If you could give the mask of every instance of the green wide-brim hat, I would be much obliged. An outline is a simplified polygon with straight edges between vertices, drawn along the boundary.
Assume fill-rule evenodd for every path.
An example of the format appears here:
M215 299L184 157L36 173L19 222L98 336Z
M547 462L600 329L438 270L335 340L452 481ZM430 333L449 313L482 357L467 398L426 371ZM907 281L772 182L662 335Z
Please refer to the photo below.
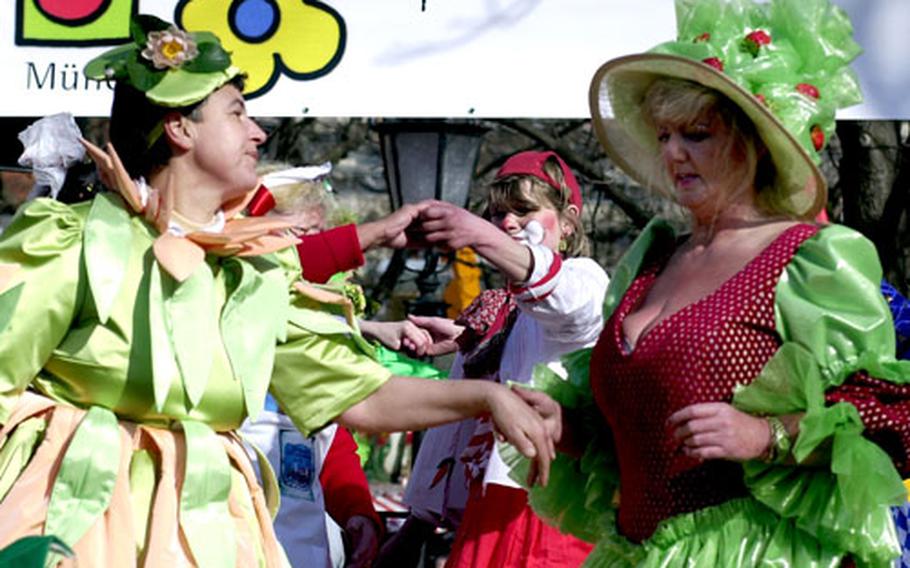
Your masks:
M824 209L827 199L827 184L818 166L823 145L835 131L835 110L861 101L862 97L856 77L847 65L861 50L852 40L852 26L844 13L826 0L779 0L766 4L754 4L748 0L677 0L678 39L655 47L650 52L620 57L606 62L595 73L590 86L589 101L595 131L608 156L641 185L670 197L674 194L661 159L658 141L643 101L650 87L659 78L683 79L711 88L729 99L752 120L775 165L776 175L768 197L782 210L799 219L812 220Z

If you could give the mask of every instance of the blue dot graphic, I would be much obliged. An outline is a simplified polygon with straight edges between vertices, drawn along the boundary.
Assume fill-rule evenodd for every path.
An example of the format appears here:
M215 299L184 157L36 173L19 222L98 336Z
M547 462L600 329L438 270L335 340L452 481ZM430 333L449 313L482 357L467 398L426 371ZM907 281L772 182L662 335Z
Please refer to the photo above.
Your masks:
M276 5L267 0L243 0L236 7L234 26L237 32L249 40L261 40L274 31L277 15Z

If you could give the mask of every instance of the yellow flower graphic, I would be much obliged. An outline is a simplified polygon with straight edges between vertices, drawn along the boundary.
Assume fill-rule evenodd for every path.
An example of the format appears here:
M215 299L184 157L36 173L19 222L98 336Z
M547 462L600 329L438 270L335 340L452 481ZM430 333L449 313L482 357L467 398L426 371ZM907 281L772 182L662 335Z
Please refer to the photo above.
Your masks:
M330 72L341 59L345 44L345 24L340 15L328 5L316 1L292 0L181 0L175 10L175 20L187 31L210 31L218 36L226 50L231 53L232 63L248 74L245 95L250 98L263 94L271 88L282 74L297 80L315 79Z

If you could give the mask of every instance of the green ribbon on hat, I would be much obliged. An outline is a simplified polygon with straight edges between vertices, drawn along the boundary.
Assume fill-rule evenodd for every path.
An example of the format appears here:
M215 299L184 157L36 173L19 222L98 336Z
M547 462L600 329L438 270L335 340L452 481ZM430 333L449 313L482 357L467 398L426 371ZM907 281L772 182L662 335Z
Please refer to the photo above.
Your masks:
M241 73L240 69L231 65L230 55L222 46L217 36L210 32L187 32L154 16L138 15L132 21L130 27L132 42L112 49L91 60L83 70L87 78L100 81L112 79L125 82L145 94L150 101L166 107L182 107L197 103Z
M827 0L773 0L767 3L756 3L749 0L676 0L677 39L655 47L652 52L680 56L707 63L719 69L742 87L760 98L818 164L819 152L835 130L835 110L863 101L858 79L848 64L863 51L852 37L852 24L844 11Z

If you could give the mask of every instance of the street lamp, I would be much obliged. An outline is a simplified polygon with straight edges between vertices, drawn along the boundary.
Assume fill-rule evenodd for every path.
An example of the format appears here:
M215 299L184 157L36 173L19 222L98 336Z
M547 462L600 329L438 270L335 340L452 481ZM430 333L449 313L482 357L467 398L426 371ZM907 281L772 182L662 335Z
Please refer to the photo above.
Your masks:
M381 150L389 189L392 208L396 209L407 203L414 203L427 199L438 199L462 206L466 204L483 136L487 129L475 124L437 120L397 120L380 122L375 126L380 135Z
M392 209L396 210L403 205L430 199L446 201L462 207L466 205L485 129L477 124L442 120L385 120L374 125L380 136L380 145ZM434 250L427 250L423 266L417 273L416 284L420 294L413 308L414 313L429 315L444 315L445 304L432 298L439 284L438 273L439 254ZM404 253L397 250L380 284L380 293L391 290L406 267Z

